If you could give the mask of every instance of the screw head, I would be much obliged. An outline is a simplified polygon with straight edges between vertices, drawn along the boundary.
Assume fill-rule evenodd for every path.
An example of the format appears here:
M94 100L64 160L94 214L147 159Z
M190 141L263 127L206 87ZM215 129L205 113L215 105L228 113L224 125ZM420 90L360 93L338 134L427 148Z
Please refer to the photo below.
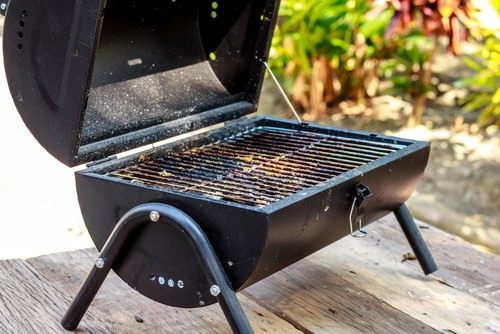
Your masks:
M214 296L218 296L219 295L221 291L220 292L220 287L217 285L212 285L210 289L210 293Z
M149 215L150 220L154 222L158 222L160 218L160 215L158 211L151 211Z
M99 257L96 261L95 264L97 268L101 269L103 268L105 264L105 260L103 258Z

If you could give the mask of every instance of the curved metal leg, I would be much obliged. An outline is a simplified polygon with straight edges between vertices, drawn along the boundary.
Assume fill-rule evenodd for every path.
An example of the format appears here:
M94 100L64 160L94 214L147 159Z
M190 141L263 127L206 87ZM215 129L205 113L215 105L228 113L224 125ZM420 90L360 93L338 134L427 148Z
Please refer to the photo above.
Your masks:
M186 241L194 250L198 261L211 287L210 291L217 299L234 333L248 334L253 333L250 325L222 267L208 239L197 223L179 209L165 204L157 203L149 203L140 205L130 210L122 217L109 237L93 267L80 288L78 293L61 321L61 325L68 330L74 330L78 325L122 250L123 246L133 230L147 223L162 223L170 225L185 236Z
M425 274L427 275L437 270L438 268L431 254L419 232L417 227L410 213L405 204L404 204L394 211L396 217L418 260Z

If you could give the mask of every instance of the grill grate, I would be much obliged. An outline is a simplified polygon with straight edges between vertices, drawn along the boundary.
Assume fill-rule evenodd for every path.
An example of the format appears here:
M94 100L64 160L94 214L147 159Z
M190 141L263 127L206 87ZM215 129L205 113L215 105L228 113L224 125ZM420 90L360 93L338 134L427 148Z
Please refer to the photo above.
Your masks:
M179 152L167 152L162 156L131 166L123 167L107 174L116 177L136 183L140 183L184 193L189 193L257 207L263 207L287 197L299 191L313 186L403 148L405 145L391 144L318 133L291 131L283 129L264 127L257 127L230 137L198 147Z

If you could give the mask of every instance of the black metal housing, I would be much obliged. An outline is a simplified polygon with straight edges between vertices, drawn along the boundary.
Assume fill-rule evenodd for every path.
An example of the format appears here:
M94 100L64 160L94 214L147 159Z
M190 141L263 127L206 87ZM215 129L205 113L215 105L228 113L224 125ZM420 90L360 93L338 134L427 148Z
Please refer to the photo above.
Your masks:
M139 228L149 223L167 225L184 236L185 243L192 249L200 267L205 274L206 281L212 285L210 290L219 303L234 333L248 334L253 333L250 325L210 242L197 223L190 217L180 210L174 207L159 203L146 203L133 208L121 217L105 245L101 250L100 256L86 278L62 320L61 325L68 330L75 330L105 279L115 263L116 258L120 256L128 238ZM180 287L180 280L176 285ZM154 276L149 278L154 280Z
M250 0L226 2L191 0L173 1L143 0L14 0L9 3L4 28L4 54L6 74L11 92L20 115L36 139L57 159L70 166L104 158L110 155L180 134L239 117L255 111L265 69L260 62L266 59L276 18L278 5L276 0Z
M404 203L415 189L423 173L429 154L429 144L360 132L356 132L313 125L300 125L294 122L259 117L241 121L180 142L159 147L151 151L100 164L76 173L76 179L79 202L89 231L98 249L102 248L116 223L125 212L142 203L155 202L169 204L185 212L199 224L211 242L235 290L240 290L297 261L349 234L349 208L355 193L355 186L361 182L371 189L373 196L366 204L363 219L365 225L395 210ZM405 148L286 198L263 208L258 208L200 196L195 196L133 183L110 177L106 173L123 166L134 163L148 155L199 146L247 129L260 126L279 127L293 130L337 134L378 142L405 143ZM114 269L128 284L150 298L165 304L182 307L196 307L213 303L217 300L209 294L209 287L192 251L179 233L167 226L149 225L135 235L135 239ZM159 284L158 277L185 282L182 289Z
M361 221L366 225L391 212L396 212L427 273L437 269L403 204L415 189L425 169L430 150L429 143L261 117L247 119L241 117L256 110L265 69L262 62L266 60L276 19L279 0L210 1L198 0L11 0L8 6L4 28L4 58L9 87L19 112L27 126L39 142L55 157L70 166L94 160L90 168L76 172L76 184L81 210L91 237L103 256L114 254L108 267L95 266L63 321L64 328L75 328L100 285L111 268L128 284L149 298L168 305L183 307L199 307L223 300L222 305L233 327L247 333L249 326L240 309L231 305L237 301L228 291L226 283L222 297L212 293L210 284L228 281L234 291L239 291L353 232L352 212L355 207L360 233ZM255 206L133 182L111 176L111 171L136 163L145 157L200 147L246 130L261 127L284 129L290 132L325 134L385 145L399 145L397 150L292 193L267 205ZM120 159L111 159L114 154L222 122L228 122L223 127ZM165 212L164 224L142 224L141 220L150 208ZM213 248L209 256L214 268L204 268L199 256L207 239ZM187 241L182 226L188 226L202 238L194 248ZM142 226L126 233L113 232L118 221L123 226ZM106 247L105 242L120 239L116 247ZM217 272L217 279L207 280L210 271ZM336 147L333 154L343 155L341 147ZM168 215L185 218L168 221ZM357 159L365 153L356 153L353 159Z

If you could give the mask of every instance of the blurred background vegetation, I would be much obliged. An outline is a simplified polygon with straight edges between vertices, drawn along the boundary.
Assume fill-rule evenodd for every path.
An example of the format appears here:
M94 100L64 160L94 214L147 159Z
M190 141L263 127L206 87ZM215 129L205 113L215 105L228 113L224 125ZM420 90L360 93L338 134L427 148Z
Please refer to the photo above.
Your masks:
M282 0L279 19L270 56L269 62L274 71L281 76L295 106L302 112L305 120L315 120L339 110L335 106L346 100L362 105L367 99L382 95L402 96L412 106L407 125L411 127L421 123L427 98L437 87L432 81L432 68L440 45L446 45L445 51L454 55L473 71L473 75L454 81L453 86L470 90L459 102L463 112L476 111L478 126L500 125L500 0L335 0ZM465 53L463 43L466 39L470 42Z

